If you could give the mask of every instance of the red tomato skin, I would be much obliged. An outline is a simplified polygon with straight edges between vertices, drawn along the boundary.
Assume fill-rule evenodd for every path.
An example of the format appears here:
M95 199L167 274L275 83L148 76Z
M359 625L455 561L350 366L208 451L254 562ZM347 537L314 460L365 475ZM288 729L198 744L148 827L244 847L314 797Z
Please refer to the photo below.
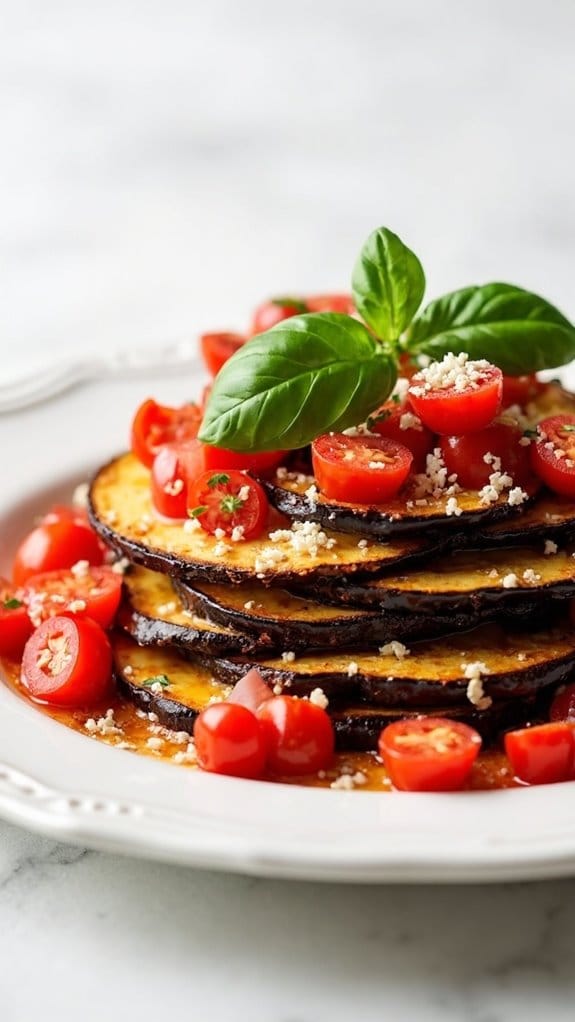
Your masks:
M247 453L235 452L209 445L203 444L204 464L204 471L213 470L220 471L230 469L241 471L247 471L255 475L264 477L271 474L276 467L285 459L286 451L253 452Z
M413 456L412 471L421 472L425 471L427 455L433 450L435 444L433 433L421 424L421 428L412 427L405 429L401 428L401 420L404 415L410 413L411 409L409 405L391 400L387 402L375 412L370 427L373 432L403 445L409 449ZM377 418L384 413L388 413L385 418Z
M500 421L494 423L482 430L455 436L443 436L440 440L441 453L449 475L456 473L458 484L467 489L480 489L489 483L489 477L494 471L494 466L484 461L484 455L490 453L501 459L501 471L508 473L516 485L524 485L532 479L530 463L529 446L524 446L519 443L523 438L523 430L515 424Z
M262 776L265 768L266 752L262 731L257 717L245 706L227 701L213 704L205 709L196 719L194 726L194 737L199 765L204 771L231 776L255 779Z
M131 426L131 450L141 463L151 469L155 457L162 446L167 443L188 441L196 437L201 423L202 412L199 406L190 403L177 408L161 405L152 399L147 399L138 407Z
M13 660L18 660L21 656L26 643L33 629L32 623L28 615L23 593L9 584L7 580L0 578L0 656ZM18 600L22 605L11 610L3 605L10 600Z
M264 530L269 516L269 503L265 492L261 485L252 477L228 468L224 473L204 472L191 483L188 493L188 507L190 512L203 506L207 509L196 517L205 531L214 534L221 528L226 535L231 535L235 527L242 526L244 530L243 541L258 538ZM249 487L249 493L242 506L233 512L225 511L220 505L227 496L237 496L245 486ZM227 476L227 482L214 484L214 477L220 474Z
M100 703L111 689L112 652L107 636L100 626L88 618L75 618L67 616L58 616L46 620L33 632L24 649L21 678L24 685L35 700L54 705L81 708ZM38 658L50 637L55 638L63 637L72 660L53 676L38 666Z
M531 457L531 464L534 472L552 491L560 495L575 498L575 465L571 468L565 463L569 460L575 462L575 433L570 431L575 429L575 415L561 414L549 417L541 421L538 428L542 435L532 442L530 449ZM555 447L565 451L566 456L560 459L556 458L554 451L546 448L547 442L554 443ZM569 427L569 432L564 431L565 426Z
M311 313L333 312L353 316L356 311L352 296L345 293L313 295L306 298L307 311Z
M412 453L403 445L383 437L349 437L343 434L334 433L321 435L312 444L312 463L317 484L321 492L329 499L346 503L367 504L381 504L397 493L407 478L413 461ZM374 452L373 457L377 458L379 452L395 459L390 468L380 469L369 468L370 452ZM355 452L356 461L346 461L343 455L347 452Z
M227 700L227 702L240 704L255 713L262 704L273 697L273 693L256 668L252 668L237 682Z
M228 332L220 332L218 333L205 333L200 336L200 348L203 360L207 369L213 377L217 376L222 367L245 343L246 338L239 334Z
M553 722L508 732L504 737L505 751L516 777L525 783L532 785L555 783L572 779L575 756L575 740L573 728L568 722Z
M481 746L481 738L475 730L462 723L440 718L427 717L402 720L389 725L380 734L378 748L391 781L399 791L449 791L460 790L466 782ZM416 752L401 744L401 737L405 735L422 735L435 728L441 728L455 734L460 745L450 751L449 755Z
M187 494L190 483L204 471L204 446L196 439L181 443L166 444L160 449L154 459L151 472L151 493L153 505L158 512L168 518L185 519L187 514ZM169 492L173 486L178 492Z
M325 710L307 700L286 696L276 696L262 704L258 711L266 742L268 767L275 775L296 776L312 773L328 768L333 758L335 741L332 722Z
M567 721L571 721L575 722L575 683L571 683L560 688L556 692L550 707L549 716L551 722Z
M538 396L545 389L547 385L541 381L534 375L511 376L503 375L503 384L502 405L503 409L516 405L524 407Z
M79 612L99 624L104 630L111 626L119 606L122 590L122 578L107 566L90 568L87 576L79 578L66 569L41 573L29 579L24 588L24 598L29 607L34 622L45 620L50 617L59 616L63 613L78 613L71 610L70 606L50 599L53 594L64 596L68 604L79 599L86 604L85 609Z
M252 336L266 332L279 323L287 319L307 311L306 303L298 299L294 301L277 299L265 302L256 308L253 316L250 333Z
M467 389L457 393L453 387L440 390L433 390L423 394L413 393L423 381L418 372L413 376L408 394L411 405L424 424L432 431L441 435L459 435L464 427L467 433L485 429L500 412L502 400L502 372L496 367L492 366L486 373L487 379L479 385L477 389Z
M79 561L86 560L93 565L101 565L104 558L104 551L98 537L89 525L80 521L60 519L37 527L28 534L17 549L13 566L13 581L16 586L21 586L32 576L45 571L69 568Z

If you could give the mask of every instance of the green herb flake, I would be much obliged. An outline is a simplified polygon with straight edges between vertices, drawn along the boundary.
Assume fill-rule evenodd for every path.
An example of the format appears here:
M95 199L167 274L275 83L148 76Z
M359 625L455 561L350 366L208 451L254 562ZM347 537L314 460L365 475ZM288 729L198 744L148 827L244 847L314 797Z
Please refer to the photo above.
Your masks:
M197 508L187 510L188 516L193 519L197 518L206 512L208 509L207 505L200 506L195 507Z
M535 438L539 436L539 431L535 428L528 428L523 431L523 436L529 438Z
M207 486L211 489L221 485L227 485L230 481L230 477L225 473L215 473L207 482Z
M391 399L394 403L399 404L401 403L401 398L399 394L395 393L391 395Z
M565 424L560 427L560 432L572 433L575 432L575 424Z
M225 496L220 503L220 509L227 514L233 514L241 509L245 502L238 496L230 495Z
M164 688L169 687L170 681L167 675L163 674L160 674L146 679L141 683L146 687L151 687L154 685L158 685Z
M13 610L21 608L23 605L22 601L15 598L8 598L3 603L3 608L7 610Z

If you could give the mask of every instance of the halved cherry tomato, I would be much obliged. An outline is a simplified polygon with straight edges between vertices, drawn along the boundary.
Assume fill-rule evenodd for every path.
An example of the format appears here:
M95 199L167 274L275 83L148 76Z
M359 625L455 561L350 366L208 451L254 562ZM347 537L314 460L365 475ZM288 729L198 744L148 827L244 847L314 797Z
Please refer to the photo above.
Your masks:
M188 440L196 437L201 423L202 412L198 405L191 403L186 404L179 408L160 405L154 399L148 399L139 406L131 426L131 448L133 453L146 467L150 468L157 453L164 444Z
M546 388L547 384L537 379L536 375L511 376L503 375L503 386L502 405L503 409L516 405L524 407L533 400Z
M89 618L75 618L67 616L56 616L48 619L35 630L25 646L22 667L22 682L35 699L56 705L80 708L101 702L111 688L111 674L112 656L110 644L102 628Z
M551 722L564 721L575 721L575 682L558 688L550 707L549 715Z
M273 693L262 677L260 673L256 668L252 668L237 682L227 700L227 702L237 703L244 706L255 713L262 704L273 697Z
M61 615L63 612L84 615L97 622L104 630L112 624L120 602L122 586L121 576L108 567L91 567L80 564L76 566L74 571L64 569L38 574L29 579L24 588L24 598L28 606L30 616L35 625L51 617Z
M575 415L559 414L542 420L539 424L538 435L532 443L530 449L532 467L539 478L554 492L571 498L575 497Z
M417 472L425 470L427 454L431 452L435 445L433 435L413 412L410 406L404 402L392 400L387 401L375 412L369 417L368 428L382 436L402 444L410 450L413 456L412 469Z
M181 519L187 516L187 495L190 482L204 471L204 445L194 438L185 442L165 444L158 452L153 461L151 477L151 492L153 505L159 513L167 517Z
M337 293L335 294L329 294L315 295L307 297L305 301L309 313L334 312L352 316L356 311L352 296L344 293Z
M290 297L291 298L276 298L263 303L257 307L254 313L251 326L251 336L265 332L284 320L308 311L304 300Z
M437 433L447 435L457 435L463 432L472 432L483 429L494 419L501 409L502 393L502 374L500 369L489 364L486 368L480 365L477 369L477 378L460 389L454 382L445 386L428 389L429 368L413 375L408 393L410 401L416 413L427 427ZM468 362L466 369L477 367L478 363Z
M438 717L420 717L395 722L384 729L379 736L379 752L394 787L404 791L448 791L461 789L466 782L481 746L481 737L474 729L462 723Z
M224 364L242 347L246 340L244 336L229 332L221 332L219 333L207 333L200 336L200 346L203 359L206 367L213 377L217 375Z
M17 550L13 566L13 581L16 586L22 585L31 577L41 572L71 567L79 561L86 560L93 565L100 565L104 558L104 549L98 537L86 521L79 518L60 517L57 521L50 521L35 528L24 539Z
M257 717L244 706L227 701L210 705L197 718L194 725L194 738L199 765L205 771L232 776L248 778L260 778L264 770L266 755L264 736Z
M10 585L8 581L0 578L0 655L12 659L18 659L21 655L27 640L32 632L33 626L28 614L22 591Z
M554 722L509 732L504 736L505 750L516 777L528 784L539 784L554 783L572 779L575 754L575 736L572 726L565 722Z
M440 441L441 453L449 475L456 473L458 484L465 488L478 490L489 483L489 477L496 469L490 457L488 464L484 459L485 455L492 455L500 460L500 470L508 474L516 485L523 485L532 477L529 452L529 443L525 441L523 430L514 422L502 419L495 422L483 430L456 436L443 436Z
M203 462L205 471L235 469L239 471L248 471L256 475L265 476L273 471L284 459L286 451L271 451L243 453L203 444Z
M263 703L258 712L266 741L268 766L274 774L294 776L310 773L329 767L334 754L334 729L330 718L325 710L307 700L286 696L277 696Z
M196 517L205 531L215 534L220 530L230 537L237 528L243 530L240 534L242 539L255 539L263 532L268 518L269 506L265 491L254 479L240 472L230 470L224 473L205 472L190 485L188 496L189 513Z
M395 495L407 478L414 457L405 445L383 437L364 436L352 437L339 433L321 435L312 444L312 463L318 487L326 497L344 502L366 504L380 504Z

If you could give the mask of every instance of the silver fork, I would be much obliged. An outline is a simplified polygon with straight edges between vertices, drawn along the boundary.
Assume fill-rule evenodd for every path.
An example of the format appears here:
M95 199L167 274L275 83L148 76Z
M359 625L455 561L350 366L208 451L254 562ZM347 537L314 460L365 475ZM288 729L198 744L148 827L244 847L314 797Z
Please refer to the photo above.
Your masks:
M50 399L81 384L100 379L127 376L146 376L153 372L168 372L180 369L186 365L199 365L197 339L191 338L158 347L122 351L101 357L93 356L78 359L72 357L64 359L7 384L0 385L0 414L12 413Z

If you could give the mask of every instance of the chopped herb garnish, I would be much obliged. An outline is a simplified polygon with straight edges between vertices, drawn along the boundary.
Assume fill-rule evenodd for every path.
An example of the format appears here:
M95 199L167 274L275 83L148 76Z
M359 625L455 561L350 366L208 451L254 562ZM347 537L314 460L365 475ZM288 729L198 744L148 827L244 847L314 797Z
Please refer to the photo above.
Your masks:
M21 608L23 605L22 601L15 598L9 598L3 602L3 608L9 610L13 610Z
M240 510L243 506L244 502L240 497L229 494L222 499L220 503L220 507L223 512L230 514L232 514Z
M164 674L161 674L147 678L142 683L145 687L150 687L154 685L158 685L164 688L169 687L170 683L168 676Z
M398 404L401 402L401 398L399 394L395 393L391 395L391 399L394 403Z
M197 508L189 509L187 513L190 518L197 518L206 512L209 508L205 505L195 507Z
M207 482L208 488L214 488L221 485L227 485L230 481L230 476L224 473L215 473Z
M569 424L565 424L560 427L560 431L563 432L571 433L575 432L575 425Z
M390 417L392 413L387 410L375 414L368 417L366 424L368 429L371 431L373 426L379 422L384 421Z
M533 428L528 428L523 431L523 435L524 437L533 438L537 437L539 435L538 430L539 429Z

